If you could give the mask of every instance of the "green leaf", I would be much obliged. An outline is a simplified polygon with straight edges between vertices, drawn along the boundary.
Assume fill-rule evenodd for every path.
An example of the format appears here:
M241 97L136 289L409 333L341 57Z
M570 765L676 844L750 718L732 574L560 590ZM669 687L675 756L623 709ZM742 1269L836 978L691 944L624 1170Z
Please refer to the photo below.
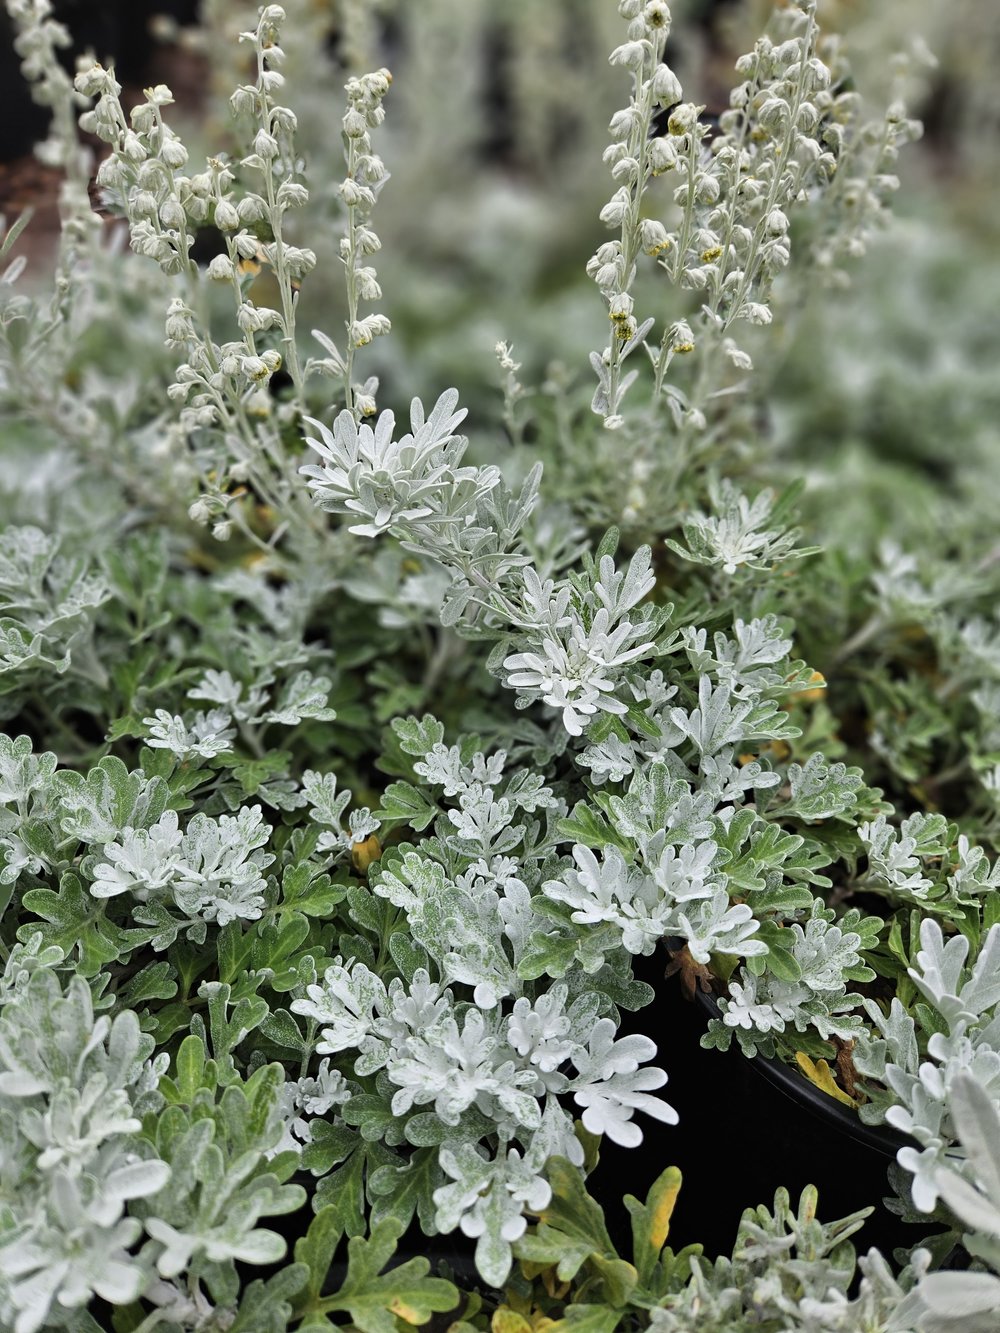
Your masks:
M217 1062L231 1062L230 1054L248 1034L260 1025L269 1012L268 1005L263 998L256 996L240 998L233 1006L230 1016L231 986L220 982L203 982L199 989L199 995L207 999L209 1012L209 1028L211 1036L213 1054Z
M322 1176L330 1171L332 1167L345 1160L358 1148L360 1136L356 1130L346 1125L324 1120L313 1121L311 1141L304 1147L302 1155L302 1168Z
M63 832L91 844L113 841L125 827L148 828L154 825L167 807L170 792L166 783L159 777L148 778L143 771L130 772L119 758L107 754L86 776L70 770L60 770L53 779L61 814Z
M423 757L444 740L444 725L429 713L420 718L412 716L394 718L391 724L392 729L403 752L411 756Z
M231 754L218 756L216 762L218 766L230 770L244 796L249 797L257 794L262 786L273 779L283 777L288 774L291 757L289 753L284 751L271 751L263 756L250 759Z
M344 1231L349 1236L363 1235L366 1229L365 1178L384 1164L398 1164L398 1156L380 1143L366 1142L355 1133L353 1148L343 1165L319 1181L312 1206L317 1209L328 1204L336 1208ZM343 1131L346 1127L336 1126Z
M292 911L308 916L325 918L333 915L335 907L343 900L346 891L343 886L334 884L330 876L308 862L285 867L281 882L282 898L281 912Z
M599 813L583 802L578 802L567 817L558 821L557 830L562 838L596 849L614 846L630 857L634 849L629 840L618 833L616 829Z
M592 1254L589 1258L589 1265L601 1287L604 1303L619 1310L627 1305L638 1284L638 1273L633 1265L619 1258L610 1259L602 1255Z
M444 1177L438 1162L438 1151L432 1147L416 1151L404 1166L382 1166L372 1173L369 1179L368 1189L373 1201L372 1212L373 1223L377 1223L387 1217L394 1216L408 1227L415 1213L425 1234L432 1233L436 1209L432 1192L443 1183Z
M174 970L168 962L163 961L144 967L130 979L128 983L118 993L117 999L120 1006L127 1009L136 1009L145 1002L152 999L172 999L177 993L177 983L174 977Z
M294 1051L300 1056L304 1055L308 1048L303 1034L289 1011L285 1009L279 1009L268 1014L260 1026L260 1032L271 1042L287 1050Z
M578 940L572 935L544 934L540 932L532 932L517 970L519 977L524 980L534 980L544 975L557 979L563 977L576 961Z
M310 934L310 924L307 917L296 912L282 913L275 924L259 923L251 935L251 946L250 955L252 968L257 972L270 971L276 981L293 966L296 956Z
M346 893L349 915L358 926L379 938L386 932L386 928L395 920L397 909L387 899L376 896L366 885L354 885L349 888Z
M197 1036L189 1035L181 1044L176 1057L174 1084L176 1091L176 1100L189 1106L193 1104L197 1091L202 1087L206 1087L213 1091L217 1085L215 1061L206 1061L206 1054L203 1042Z
M336 1250L344 1234L336 1208L328 1206L318 1211L309 1226L307 1233L296 1242L294 1252L297 1263L306 1265L309 1271L307 1291L311 1303L315 1302L320 1295Z
M308 1270L305 1264L297 1263L285 1266L265 1281L253 1280L243 1291L236 1320L230 1325L229 1333L287 1333L288 1324L293 1312L293 1299L308 1281Z
M381 807L372 813L385 825L406 824L418 832L427 827L440 812L440 807L422 792L407 782L399 781L390 784L383 793Z
M245 933L239 920L233 920L219 930L216 941L219 964L219 977L222 982L232 983L247 966L253 942L252 932Z
M612 1333L626 1313L623 1309L613 1309L606 1305L582 1303L569 1305L563 1318L547 1325L546 1333Z
M34 207L26 206L22 210L16 220L5 231L0 249L0 258L6 258L11 251L17 240L31 219L34 213Z
M591 568L597 567L604 556L612 557L616 554L620 540L620 530L612 524L605 532L592 557Z
M390 934L388 941L388 948L390 956L406 982L411 983L418 968L428 968L429 956L425 950L413 941L407 930L399 929Z
M546 1167L546 1175L553 1192L549 1206L540 1214L537 1230L524 1236L514 1244L514 1253L518 1258L546 1265L556 1265L559 1280L571 1281L589 1257L595 1254L607 1259L618 1259L606 1228L603 1211L587 1192L580 1171L566 1159L558 1156L550 1159Z
M640 1281L645 1287L650 1282L669 1234L670 1223L682 1182L682 1176L678 1168L672 1166L665 1169L656 1179L648 1192L644 1204L632 1195L625 1195L624 1201L632 1219L633 1255Z
M426 1323L433 1314L454 1309L459 1303L459 1292L451 1282L428 1276L430 1261L422 1257L412 1258L383 1274L382 1270L393 1256L403 1228L398 1219L388 1218L372 1227L370 1238L352 1237L348 1243L348 1271L344 1284L338 1292L318 1302L320 1311L346 1311L361 1333L397 1333L396 1318L414 1326Z
M746 962L752 971L758 961L779 980L793 982L801 978L801 968L794 955L791 942L791 933L772 921L762 921L756 937L768 945L768 954L756 956Z
M18 939L26 943L36 931L41 931L44 946L57 945L66 957L79 956L78 971L85 977L95 976L143 940L145 932L121 929L106 919L106 902L94 898L84 890L78 876L72 872L65 872L61 877L58 891L44 888L30 890L22 897L23 906L41 920L27 922L18 929Z
M342 1110L344 1121L349 1125L356 1127L364 1139L370 1142L401 1142L403 1127L398 1117L394 1116L389 1101L376 1094L360 1092L353 1095Z

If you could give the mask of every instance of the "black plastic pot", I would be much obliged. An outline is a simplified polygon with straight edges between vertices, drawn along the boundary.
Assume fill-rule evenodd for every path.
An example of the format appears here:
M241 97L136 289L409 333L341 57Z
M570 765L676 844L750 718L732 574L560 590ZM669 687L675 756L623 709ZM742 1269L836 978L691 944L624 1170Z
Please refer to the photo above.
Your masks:
M666 981L660 973L643 977L657 987L657 999L646 1009L624 1016L623 1032L643 1032L658 1043L658 1062L670 1076L663 1095L680 1114L676 1128L644 1120L644 1143L638 1150L606 1145L588 1185L605 1210L612 1235L625 1255L630 1243L630 1218L620 1200L623 1192L642 1197L657 1174L670 1164L682 1170L683 1183L671 1227L670 1242L674 1248L701 1241L708 1256L730 1253L744 1208L772 1204L776 1189L786 1186L794 1202L805 1185L815 1185L819 1193L818 1216L829 1222L870 1205L876 1209L853 1242L863 1252L874 1245L888 1256L897 1248L909 1248L940 1227L907 1223L884 1207L883 1198L892 1197L886 1174L905 1139L887 1128L864 1125L853 1111L811 1085L798 1071L776 1060L746 1059L735 1045L727 1052L702 1049L700 1041L716 1003L707 995L697 1004L686 999L675 980Z

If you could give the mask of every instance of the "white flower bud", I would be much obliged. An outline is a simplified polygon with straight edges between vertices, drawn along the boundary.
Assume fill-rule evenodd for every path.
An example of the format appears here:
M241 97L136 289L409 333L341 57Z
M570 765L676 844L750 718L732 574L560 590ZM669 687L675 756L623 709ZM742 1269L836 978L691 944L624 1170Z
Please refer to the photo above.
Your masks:
M186 216L184 208L176 199L171 198L164 201L159 210L160 221L165 227L178 229L186 224Z
M602 209L599 215L601 221L612 226L620 225L625 218L630 202L630 195L627 188L623 187L614 194L609 202Z
M621 141L626 139L636 121L637 113L633 107L617 111L609 123L609 132L614 140Z
M773 236L779 236L785 234L788 228L788 219L782 210L775 208L768 215L766 223L766 227L769 234Z
M374 338L388 333L391 328L391 323L385 315L375 313L363 319L352 323L349 330L350 345L356 348L368 345Z
M255 153L265 160L272 160L278 156L279 150L277 142L273 136L262 128L257 133L253 142L253 148Z
M664 0L649 0L643 11L643 21L649 28L660 31L669 32L671 21L671 12Z
M272 325L275 321L276 312L264 307L257 307L251 302L243 302L237 313L237 322L243 333L254 333L262 331Z
M184 166L188 159L188 151L179 139L166 139L161 147L160 155L164 163L172 169L178 169Z
M781 132L789 113L789 104L781 98L773 96L766 99L758 111L757 118L759 125L766 130L773 133Z
M365 202L374 202L374 197L369 189L362 185L352 178L347 178L340 185L338 191L345 204L349 207L353 207Z
M231 109L236 116L253 114L256 108L257 96L256 89L247 84L236 89L229 99Z
M128 161L137 164L145 160L147 153L138 136L131 130L127 130L123 137L121 148L122 153Z
M656 68L652 77L651 89L653 97L661 106L668 106L680 102L683 95L682 87L675 73L665 64L661 63Z
M615 263L596 266L590 274L599 288L603 290L617 287L621 284L622 266L617 260Z
M392 82L392 75L388 68L383 67L364 76L362 81L370 96L377 99L384 98Z
M256 237L242 229L233 239L234 246L242 259L255 259L259 250L259 243Z
M284 208L300 207L306 204L309 198L308 189L300 183L286 180L279 186L276 197L277 203Z
M670 350L677 355L687 354L694 350L695 344L694 335L687 321L681 320L671 325L668 331L668 337Z
M361 267L356 270L355 277L359 296L366 301L372 301L379 300L382 295L382 290L376 279L376 271L370 267Z
M665 252L671 245L671 238L662 224L654 219L643 219L640 223L640 234L642 249L647 255L656 256Z
M165 325L165 330L167 339L174 342L183 342L189 337L194 337L194 329L191 317L191 311L179 298L175 298L169 303Z
M691 103L683 103L674 109L668 120L668 129L670 134L678 136L689 133L694 129L698 122L698 118L702 108Z
M214 218L216 227L224 231L235 231L240 225L240 218L236 207L227 200L219 200L216 204Z
M96 176L96 181L99 186L107 188L118 188L124 183L124 172L122 167L115 157L110 156L103 161L98 168Z
M648 45L642 41L630 41L615 48L609 58L609 63L613 65L619 65L634 69L642 67Z
M662 137L651 139L647 147L647 159L654 176L659 175L674 168L678 160L678 155L676 147L669 139Z
M227 255L219 254L212 259L207 268L207 276L214 281L228 281L232 279L234 272L233 264Z
M229 539L231 535L233 526L231 522L227 520L214 524L212 528L212 537L219 541L225 541Z
M203 498L199 498L190 505L188 511L188 516L191 521L196 523L203 524L208 522L212 516L212 509L210 504Z
M638 180L639 170L639 163L635 158L624 156L616 162L611 173L614 180L624 180L632 182Z
M263 220L267 215L267 203L261 196L254 194L249 194L239 200L237 210L240 222L244 224Z
M736 344L732 339L726 338L723 342L723 349L730 362L738 369L747 371L752 370L753 363L751 357Z
M133 107L130 112L130 123L137 132L143 134L150 134L156 124L154 107L147 102Z
M772 55L775 62L778 66L785 67L800 60L802 52L802 43L799 38L790 38L773 48Z
M146 190L137 190L130 195L131 212L137 217L143 218L156 216L158 211L156 196L151 192Z
M91 68L77 72L74 81L74 86L77 91L87 97L96 97L100 95L106 90L110 76L99 63L95 63Z
M260 356L246 356L241 359L240 369L245 376L255 382L268 378L269 372L265 361Z
M349 138L359 139L367 133L367 120L364 114L352 106L347 111L343 118L343 132Z

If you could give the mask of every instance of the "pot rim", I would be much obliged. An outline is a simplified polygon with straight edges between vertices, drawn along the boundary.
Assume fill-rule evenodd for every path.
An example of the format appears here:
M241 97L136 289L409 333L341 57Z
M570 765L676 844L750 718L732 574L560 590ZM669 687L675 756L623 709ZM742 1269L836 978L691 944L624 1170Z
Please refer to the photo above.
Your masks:
M758 1054L750 1058L740 1052L743 1059L761 1076L795 1102L805 1105L812 1113L826 1122L830 1127L888 1158L895 1159L898 1151L910 1141L887 1124L868 1124L861 1120L856 1109L849 1108L814 1085L798 1070L779 1058ZM722 1014L714 994L698 988L695 993L697 1003L710 1017L721 1018Z

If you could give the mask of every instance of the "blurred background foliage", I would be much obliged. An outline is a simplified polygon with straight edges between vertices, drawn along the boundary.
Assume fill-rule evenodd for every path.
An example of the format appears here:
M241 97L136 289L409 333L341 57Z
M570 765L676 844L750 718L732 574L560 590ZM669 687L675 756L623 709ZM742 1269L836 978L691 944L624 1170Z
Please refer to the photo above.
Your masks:
M917 52L918 75L903 89L926 134L900 156L894 222L853 265L849 287L822 283L794 259L808 250L808 217L793 234L793 258L769 328L753 331L754 372L714 455L698 464L736 477L746 488L804 482L797 513L807 541L825 549L795 571L780 611L796 619L799 652L828 678L827 710L809 741L860 760L893 797L960 813L983 808L978 832L988 838L998 827L1000 794L983 795L972 775L1000 765L1000 736L990 702L971 703L975 687L992 681L1000 698L1000 626L972 672L962 634L977 617L992 625L1000 587L1000 375L1000 80L1000 7L973 0L819 0L820 24L842 38L856 86L877 117L894 94L893 53ZM607 340L606 312L584 264L607 234L597 216L613 185L601 159L610 115L627 99L627 79L606 60L624 29L613 0L286 0L287 98L297 114L311 201L296 223L320 262L301 291L300 326L339 332L345 314L336 187L344 172L340 124L345 78L386 64L395 76L378 145L392 176L378 200L379 272L394 333L365 349L366 367L380 377L379 406L397 408L454 384L468 408L473 459L497 460L513 476L544 460L546 500L566 502L595 535L610 522L624 526L626 545L653 538L666 586L684 582L662 540L704 496L704 474L667 493L652 491L646 518L630 528L617 441L588 410L593 381L586 355ZM227 95L248 72L237 34L256 20L252 0L178 0L114 5L65 0L57 8L84 47L117 47L123 80L171 83L179 97L173 120L194 153L233 149ZM751 47L771 11L768 0L675 0L667 58L708 118L726 108L736 56ZM691 294L672 290L651 261L638 280L642 309L666 326L690 309ZM509 339L523 385L513 449L495 346ZM897 550L912 553L923 594L894 592L876 570ZM156 377L162 335L137 319L132 351ZM655 181L648 208L670 212L669 184Z

